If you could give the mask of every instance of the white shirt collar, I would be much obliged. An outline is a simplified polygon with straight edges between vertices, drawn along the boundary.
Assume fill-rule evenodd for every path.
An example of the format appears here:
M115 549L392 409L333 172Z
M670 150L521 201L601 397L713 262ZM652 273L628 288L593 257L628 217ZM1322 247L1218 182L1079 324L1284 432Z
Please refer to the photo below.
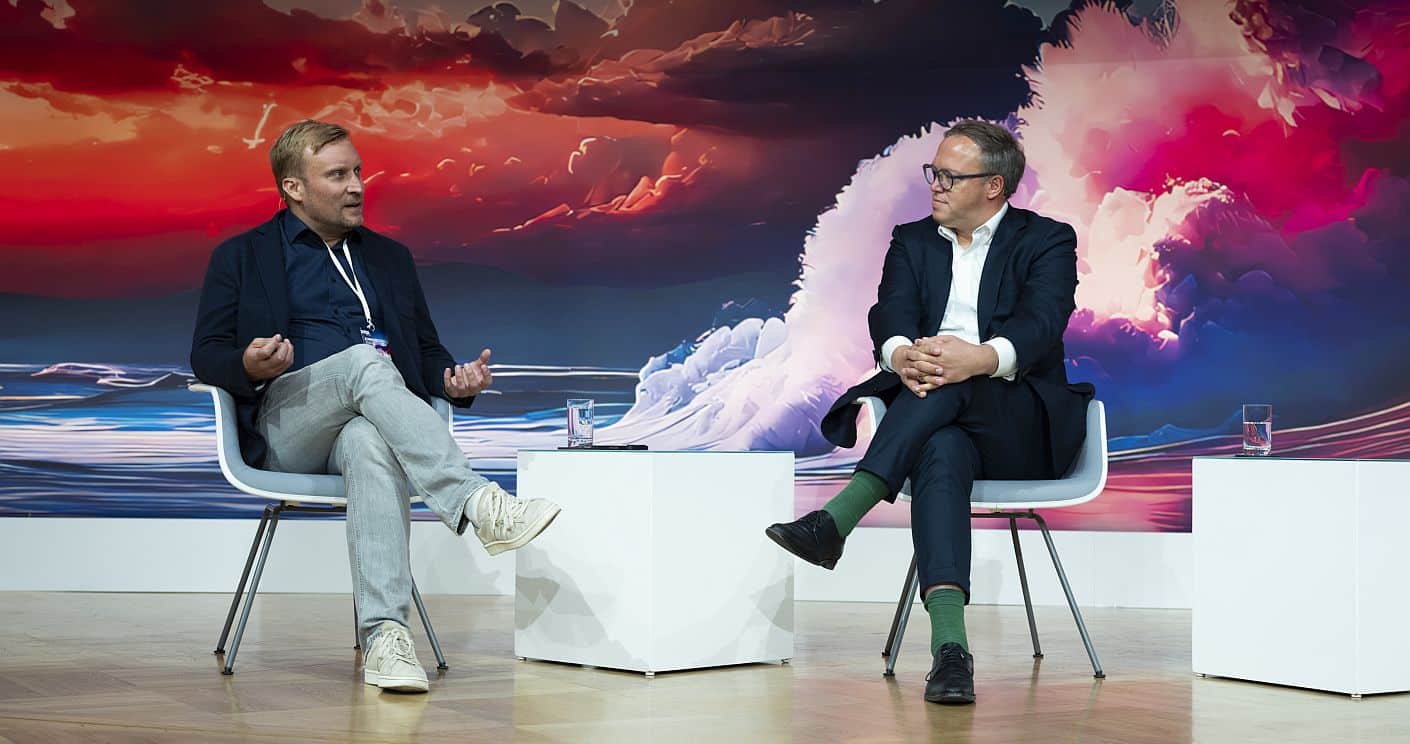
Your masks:
M977 243L990 241L1009 208L1006 201L1001 207L990 219L973 231L971 246ZM938 232L953 244L958 245L957 236L954 231L942 225L937 225Z

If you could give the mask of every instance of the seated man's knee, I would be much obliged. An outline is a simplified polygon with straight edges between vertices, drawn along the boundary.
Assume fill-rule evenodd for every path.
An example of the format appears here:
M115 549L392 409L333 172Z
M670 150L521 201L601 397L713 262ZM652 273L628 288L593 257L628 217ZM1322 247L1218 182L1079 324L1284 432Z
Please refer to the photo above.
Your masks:
M349 355L348 370L349 378L355 388L370 383L389 383L397 385L404 384L402 376L391 360L367 344L357 344L342 352Z
M346 352L355 363L362 364L370 364L378 362L383 358L381 353L368 344L362 343L358 343L349 347Z

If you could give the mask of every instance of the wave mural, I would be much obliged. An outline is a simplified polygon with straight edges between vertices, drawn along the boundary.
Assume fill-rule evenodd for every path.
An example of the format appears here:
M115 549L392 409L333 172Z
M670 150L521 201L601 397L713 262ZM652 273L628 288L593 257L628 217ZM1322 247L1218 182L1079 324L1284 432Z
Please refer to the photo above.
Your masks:
M1238 451L1239 403L1273 402L1276 453L1302 457L1407 457L1410 395L1398 373L1410 359L1392 340L1410 329L1410 180L1410 12L1399 3L1178 2L1054 3L790 2L556 4L539 15L501 3L454 17L432 5L367 3L350 17L295 3L235 2L220 20L198 7L173 8L172 29L269 28L259 60L218 40L163 30L106 2L0 2L0 166L37 174L28 183L0 185L0 307L11 320L0 338L0 515L225 517L256 514L262 505L226 487L215 467L208 400L184 390L191 377L183 363L199 276L211 245L269 215L274 197L261 157L274 131L308 115L348 123L368 165L369 223L413 247L443 336L453 351L496 347L498 389L456 424L456 435L476 466L512 486L515 450L559 444L566 396L593 396L607 418L598 438L668 449L790 449L798 456L798 512L815 509L846 479L862 450L834 450L816 424L837 393L874 371L865 324L891 228L928 211L928 191L919 174L948 122L974 115L1006 124L1024 141L1030 168L1013 202L1074 224L1079 240L1078 310L1067 330L1070 378L1094 382L1109 411L1111 477L1104 497L1049 518L1063 529L1188 531L1191 457ZM74 63L35 69L25 49L69 49ZM902 505L875 510L863 525L905 526ZM81 64L96 39L121 77ZM991 29L959 38L940 55L936 28ZM124 186L90 176L96 157Z

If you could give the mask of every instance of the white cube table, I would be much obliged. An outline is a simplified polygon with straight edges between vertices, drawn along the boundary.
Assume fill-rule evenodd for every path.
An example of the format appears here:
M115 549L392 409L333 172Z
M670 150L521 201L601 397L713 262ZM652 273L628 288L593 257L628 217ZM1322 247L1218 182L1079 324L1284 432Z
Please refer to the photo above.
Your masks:
M764 537L768 524L793 519L793 454L789 452L687 452L528 450L518 452L518 495L523 498L547 497L563 507L551 528L516 553L515 655L522 658L563 662L648 673L791 659L794 647L794 558Z
M1307 460L1265 457L1198 457L1193 460L1193 518L1194 586L1192 624L1192 664L1195 673L1345 693L1353 695L1410 691L1410 540L1403 517L1410 502L1410 461Z

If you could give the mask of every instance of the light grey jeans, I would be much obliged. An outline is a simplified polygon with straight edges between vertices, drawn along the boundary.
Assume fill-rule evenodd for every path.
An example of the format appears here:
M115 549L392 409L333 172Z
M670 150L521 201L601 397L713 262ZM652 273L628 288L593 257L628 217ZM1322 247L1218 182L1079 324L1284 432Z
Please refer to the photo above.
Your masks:
M360 634L365 644L378 624L388 619L407 625L412 600L409 549L409 505L412 495L419 496L446 525L458 533L464 531L463 510L470 495L489 481L473 471L442 419L431 406L410 392L392 361L363 343L271 381L256 419L257 429L270 446L265 468L282 472L343 474L346 484L348 549Z

